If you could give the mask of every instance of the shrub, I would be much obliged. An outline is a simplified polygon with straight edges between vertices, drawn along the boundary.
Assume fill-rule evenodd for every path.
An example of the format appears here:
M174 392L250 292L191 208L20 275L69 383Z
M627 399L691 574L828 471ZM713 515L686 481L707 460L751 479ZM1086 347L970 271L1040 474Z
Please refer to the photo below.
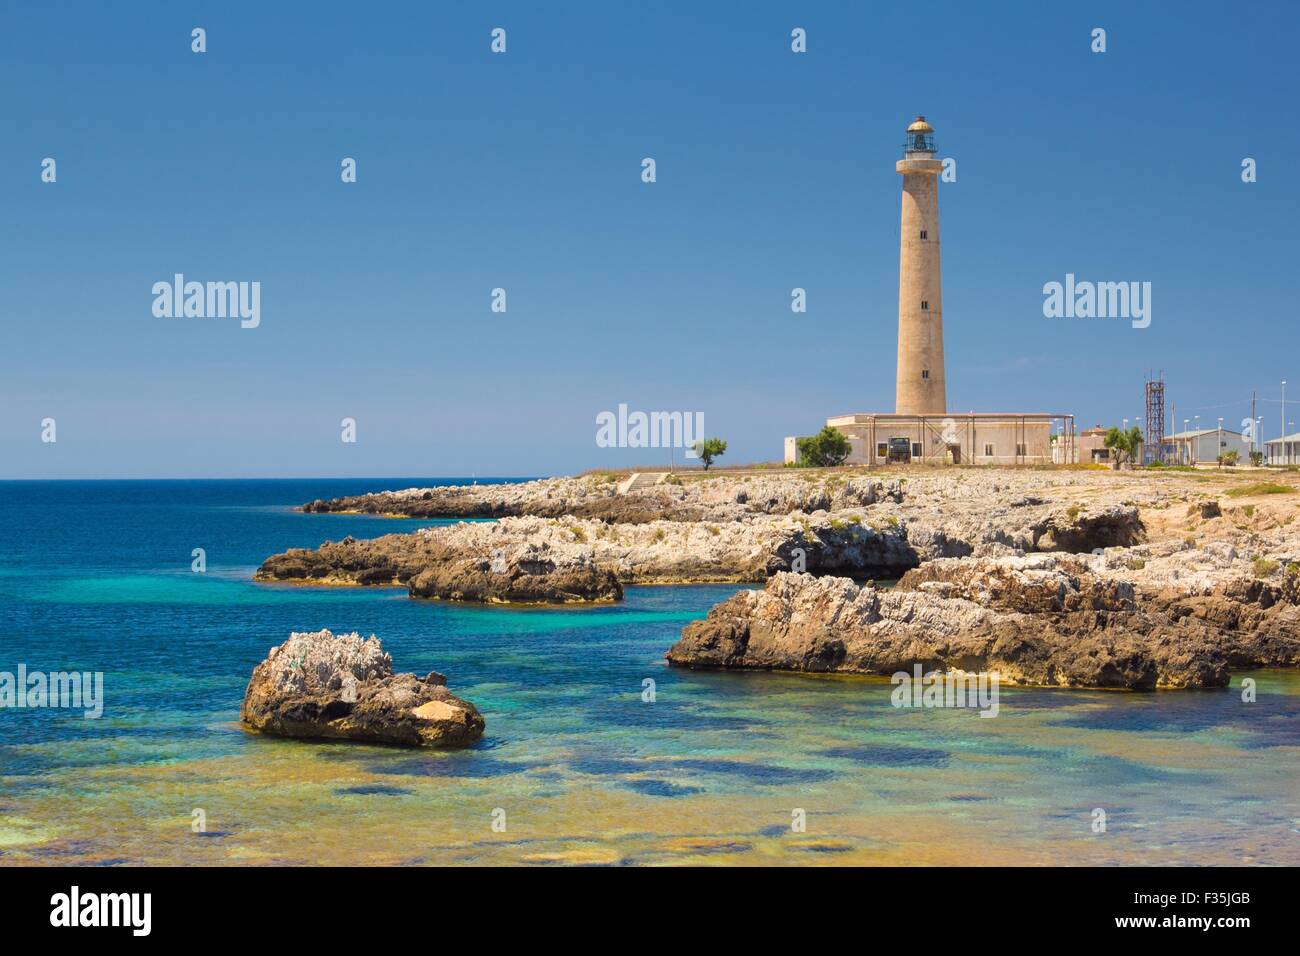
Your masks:
M1278 563L1260 556L1255 558L1252 563L1253 571L1256 577L1261 578L1265 578L1272 574L1279 567Z
M800 462L808 467L834 467L842 465L852 451L851 446L846 436L838 430L828 425L823 427L816 435L796 439Z

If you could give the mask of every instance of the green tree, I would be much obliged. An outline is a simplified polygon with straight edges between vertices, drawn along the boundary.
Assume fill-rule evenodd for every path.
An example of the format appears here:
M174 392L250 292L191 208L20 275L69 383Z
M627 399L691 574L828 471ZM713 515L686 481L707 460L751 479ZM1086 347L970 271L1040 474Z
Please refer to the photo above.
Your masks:
M848 438L840 430L825 425L817 435L798 438L797 445L800 462L808 467L832 467L842 465L852 451Z
M1239 452L1233 449L1224 452L1217 456L1217 461L1221 468L1223 466L1235 467L1239 460Z
M1126 431L1113 427L1108 430L1103 442L1104 446L1115 451L1117 465L1134 459L1143 440L1142 432L1136 425Z
M708 470L715 458L724 455L727 448L727 443L719 438L714 437L695 443L695 448L697 455L703 463L704 470Z

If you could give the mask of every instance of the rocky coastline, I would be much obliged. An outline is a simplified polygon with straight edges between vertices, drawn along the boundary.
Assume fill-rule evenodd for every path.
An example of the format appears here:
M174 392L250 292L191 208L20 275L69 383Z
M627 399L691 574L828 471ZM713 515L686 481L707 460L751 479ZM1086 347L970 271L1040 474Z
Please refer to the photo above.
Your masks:
M406 587L411 598L504 603L575 604L617 601L629 585L693 583L766 584L738 594L686 628L667 658L676 667L881 674L919 663L942 669L997 669L1007 680L1029 684L1131 688L1223 686L1233 668L1300 665L1300 528L1293 521L1300 483L1288 474L1284 484L1257 491L1238 475L1060 470L986 470L953 468L894 474L838 472L692 476L623 496L608 475L403 491L309 503L303 510L429 517L494 517L360 540L351 538L269 557L256 574L261 581ZM873 584L898 578L893 588Z

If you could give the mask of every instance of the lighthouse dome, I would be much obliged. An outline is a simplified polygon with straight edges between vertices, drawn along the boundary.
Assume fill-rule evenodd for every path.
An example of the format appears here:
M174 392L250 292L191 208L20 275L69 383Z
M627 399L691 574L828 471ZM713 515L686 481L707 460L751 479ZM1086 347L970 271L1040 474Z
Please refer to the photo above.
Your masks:
M907 128L907 133L933 133L933 129L926 121L924 116L919 116Z

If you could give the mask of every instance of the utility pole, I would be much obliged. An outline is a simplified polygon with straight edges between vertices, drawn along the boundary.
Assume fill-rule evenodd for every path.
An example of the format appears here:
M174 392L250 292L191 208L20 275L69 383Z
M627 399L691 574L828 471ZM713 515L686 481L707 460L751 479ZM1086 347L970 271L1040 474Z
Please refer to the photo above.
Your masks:
M1256 449L1256 438L1255 434L1256 414L1256 390L1252 390L1252 407L1251 420L1252 424L1251 435L1251 452L1253 453Z

